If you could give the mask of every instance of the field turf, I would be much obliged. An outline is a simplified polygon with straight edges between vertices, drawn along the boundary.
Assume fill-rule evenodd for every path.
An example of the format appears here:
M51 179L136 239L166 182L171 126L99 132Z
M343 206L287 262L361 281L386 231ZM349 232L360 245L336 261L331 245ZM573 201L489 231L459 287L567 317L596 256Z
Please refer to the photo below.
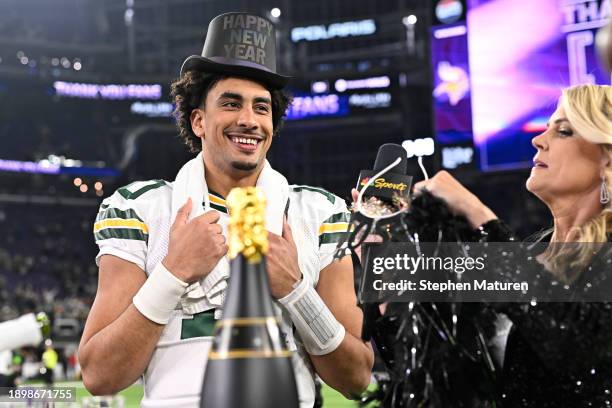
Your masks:
M355 402L345 399L341 394L329 387L325 386L323 387L324 408L354 408L358 405ZM125 408L131 408L138 407L143 394L142 386L136 384L119 393L125 398ZM71 382L61 383L61 382L54 385L58 387L76 387L77 401L80 407L84 398L92 396L84 387L81 382Z

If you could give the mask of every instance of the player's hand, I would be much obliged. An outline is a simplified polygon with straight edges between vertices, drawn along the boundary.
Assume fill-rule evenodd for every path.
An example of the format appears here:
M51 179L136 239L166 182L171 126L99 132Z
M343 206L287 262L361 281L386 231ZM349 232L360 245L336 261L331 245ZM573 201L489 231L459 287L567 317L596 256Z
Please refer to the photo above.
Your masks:
M353 205L356 205L359 193L359 192L356 188L352 188L351 192L352 202L353 200Z
M366 238L362 243L371 243L382 242L383 240L381 236L377 234L371 233ZM355 207L358 199L359 191L354 188L351 190L351 194L353 202L353 207ZM362 244L354 249L361 263L362 261Z
M298 263L298 256L296 247L289 224L285 217L283 225L282 237L268 232L269 244L269 250L266 257L267 261L267 268L271 292L274 298L279 299L289 294L293 289L293 285L300 280L302 275Z
M175 221L171 228L168 253L163 261L163 265L180 280L189 283L197 281L209 274L214 268L222 257L226 254L228 249L225 238L222 233L222 228L217 222L220 217L217 211L211 210L193 219L188 221L192 206L192 202L189 198L187 203L182 206L177 213Z
M447 171L439 171L435 176L428 180L424 180L417 183L413 186L413 190L417 195L424 189L433 195L444 200L447 204L450 210L456 215L464 216L470 223L474 229L489 221L498 217L487 207L472 193L468 190Z

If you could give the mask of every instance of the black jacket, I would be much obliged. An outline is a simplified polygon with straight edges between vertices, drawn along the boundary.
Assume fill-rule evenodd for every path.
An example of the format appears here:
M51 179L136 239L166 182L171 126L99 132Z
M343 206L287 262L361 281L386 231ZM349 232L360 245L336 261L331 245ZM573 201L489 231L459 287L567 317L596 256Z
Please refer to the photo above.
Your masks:
M505 407L571 408L612 406L612 303L580 301L559 303L511 303L496 306L497 310L506 314L513 324L507 340L503 371L500 382L500 399ZM588 299L589 293L600 288L609 287L612 279L612 245L605 244L592 260L589 266L571 286L572 290ZM489 242L501 242L516 240L513 233L500 221L494 221L484 225L483 232ZM514 253L500 256L492 273L507 277L516 272L516 257L529 256L519 250ZM529 263L530 274L548 274L536 260Z

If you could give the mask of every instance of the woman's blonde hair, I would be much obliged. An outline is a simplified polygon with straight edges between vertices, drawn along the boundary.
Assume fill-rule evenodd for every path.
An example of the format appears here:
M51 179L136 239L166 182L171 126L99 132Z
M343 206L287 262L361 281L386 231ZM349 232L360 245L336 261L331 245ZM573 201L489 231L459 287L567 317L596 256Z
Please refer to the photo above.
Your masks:
M604 169L605 179L608 189L612 194L612 86L585 84L567 88L563 90L559 103L563 108L570 123L577 133L589 142L601 145L611 164ZM570 232L577 238L571 240L581 244L570 248L559 247L549 252L545 259L546 266L559 278L567 282L574 281L580 273L590 262L593 256L604 242L608 241L608 233L612 233L612 208L606 203L601 212L581 226Z

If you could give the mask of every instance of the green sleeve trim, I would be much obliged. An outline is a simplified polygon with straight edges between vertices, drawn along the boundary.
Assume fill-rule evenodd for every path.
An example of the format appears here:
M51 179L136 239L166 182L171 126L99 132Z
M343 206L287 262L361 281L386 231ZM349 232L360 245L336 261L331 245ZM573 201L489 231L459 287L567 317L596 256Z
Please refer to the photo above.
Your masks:
M323 245L324 244L333 244L337 243L346 236L347 232L335 232L333 233L325 233L320 235L319 238L319 246Z
M210 202L210 208L211 208L225 214L228 214L228 211L226 207L218 205L214 203Z
M124 210L120 210L113 207L108 207L100 210L96 218L96 222L107 219L117 218L124 219L136 219L142 222L144 222L138 215L135 210L131 209Z
M162 180L152 180L156 182L155 183L144 186L136 191L132 192L127 188L131 186L131 184L125 187L119 188L117 191L121 196L128 200L132 199L132 200L137 198L149 191L166 185L166 181Z
M302 185L298 185L296 186L291 186L291 189L295 192L299 192L304 190L307 191L315 192L323 195L330 203L335 204L335 202L336 196L333 194L325 190L320 188Z
M341 222L346 222L348 223L350 219L350 213L346 212L340 212L342 213L338 213L331 216L323 222L325 224L329 224Z
M96 241L115 238L118 239L137 240L141 241L148 242L148 234L145 234L142 230L138 229L122 228L106 228L94 233L94 236Z

